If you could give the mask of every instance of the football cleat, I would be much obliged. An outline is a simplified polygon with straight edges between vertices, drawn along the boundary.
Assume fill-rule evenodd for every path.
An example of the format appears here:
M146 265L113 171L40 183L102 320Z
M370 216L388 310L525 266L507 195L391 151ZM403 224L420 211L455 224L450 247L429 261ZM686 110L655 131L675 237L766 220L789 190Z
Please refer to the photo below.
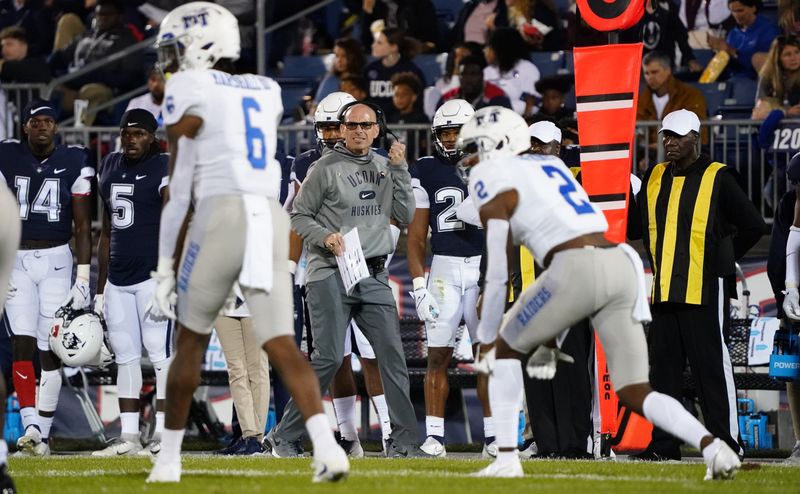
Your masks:
M358 439L352 441L341 438L338 441L338 443L346 453L349 456L355 458L364 458L364 451L360 442Z
M741 466L741 461L736 453L724 442L717 438L706 448L717 448L712 457L706 460L707 470L704 480L724 480L733 479Z
M265 437L262 443L265 452L276 458L287 458L303 456L304 451L299 441L295 442L291 442L283 440L276 435L274 428Z
M0 494L16 494L17 492L15 485L12 478L8 473L6 464L0 464Z
M528 440L523 444L523 448L519 452L519 457L522 459L530 459L538 454L538 446L534 440Z
M161 449L161 439L152 439L146 446L136 453L137 455L142 456L157 456Z
M800 439L795 444L789 457L784 460L784 463L796 465L800 465Z
M95 457L105 457L128 456L136 455L144 450L141 444L137 441L126 440L121 438L116 438L104 449L92 452L91 455Z
M482 459L492 459L496 458L497 454L497 448L496 441L493 441L488 444L484 443L481 454Z
M471 475L475 477L514 478L524 476L523 469L519 458L515 458L511 461L503 462L502 463L496 460L485 468Z
M350 467L346 452L337 445L320 451L315 451L312 463L314 469L313 482L335 482L343 479L347 477Z
M436 439L434 437L428 436L426 440L420 447L423 452L432 457L446 457L446 450L444 445Z
M48 444L42 441L39 429L35 426L29 426L26 430L24 435L18 439L17 444L18 451L17 456L25 456L44 457L50 455L50 448Z
M173 462L159 461L157 459L146 481L148 483L169 483L180 482L181 476L181 464L180 460Z

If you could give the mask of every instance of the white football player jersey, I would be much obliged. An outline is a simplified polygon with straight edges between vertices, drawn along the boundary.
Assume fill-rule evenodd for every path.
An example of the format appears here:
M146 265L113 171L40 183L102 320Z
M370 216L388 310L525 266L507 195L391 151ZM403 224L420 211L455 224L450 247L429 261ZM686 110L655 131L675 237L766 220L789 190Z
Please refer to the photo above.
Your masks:
M537 259L543 260L553 248L565 242L586 234L607 231L608 225L603 213L590 202L586 193L563 162L559 158L541 155L522 155L514 157L482 162L472 168L469 179L470 194L479 209L502 192L513 190L518 192L518 203L510 222L515 243L525 245Z
M281 168L274 156L277 143L277 127L283 112L280 86L270 78L250 74L234 75L215 70L185 70L173 74L166 83L163 117L166 126L175 124L186 114L203 118L203 124L195 139L197 151L193 193L196 200L215 195L232 194L251 194L278 199L280 191Z

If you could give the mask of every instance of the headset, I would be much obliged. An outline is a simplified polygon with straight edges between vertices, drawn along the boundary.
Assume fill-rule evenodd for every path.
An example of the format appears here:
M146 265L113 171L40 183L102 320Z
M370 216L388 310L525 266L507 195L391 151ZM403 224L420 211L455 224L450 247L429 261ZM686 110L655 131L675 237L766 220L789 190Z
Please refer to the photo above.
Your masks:
M400 140L397 135L392 132L387 126L385 113L380 106L374 103L365 101L353 101L346 104L339 110L338 119L341 123L344 123L344 115L350 108L356 105L364 105L372 109L376 115L376 120L379 127L379 132L376 138L378 139L386 137L388 135L392 136L396 141Z

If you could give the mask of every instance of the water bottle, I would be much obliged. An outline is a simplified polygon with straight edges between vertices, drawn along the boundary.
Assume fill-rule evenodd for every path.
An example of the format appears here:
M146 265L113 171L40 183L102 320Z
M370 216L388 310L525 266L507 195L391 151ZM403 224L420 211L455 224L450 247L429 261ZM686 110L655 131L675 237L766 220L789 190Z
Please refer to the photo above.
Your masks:
M6 419L3 434L3 436L7 443L14 444L16 443L17 439L23 435L23 430L18 399L17 399L16 395L8 396L6 407Z
M521 447L524 443L523 433L525 428L525 414L523 410L519 412L518 435L518 446Z

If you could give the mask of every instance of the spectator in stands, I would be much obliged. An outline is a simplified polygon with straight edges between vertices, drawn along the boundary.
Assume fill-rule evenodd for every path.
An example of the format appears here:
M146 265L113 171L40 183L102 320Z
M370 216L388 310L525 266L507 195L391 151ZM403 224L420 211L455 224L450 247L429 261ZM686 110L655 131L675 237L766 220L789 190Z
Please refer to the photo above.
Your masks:
M417 103L422 97L423 88L419 79L412 73L398 73L393 76L392 81L394 90L393 103L393 109L387 114L387 123L394 124L430 124L430 121ZM424 152L427 148L427 142L428 128L423 131L407 131L399 133L400 140L407 145L407 154L410 159L416 159L421 156L420 151Z
M0 29L12 26L20 27L27 33L29 46L28 50L31 56L35 57L48 55L52 49L55 27L51 12L52 7L45 4L53 2L46 2L42 0L0 0Z
M382 20L385 28L401 29L406 35L423 42L423 51L432 51L435 46L440 44L435 5L431 0L361 0L362 18L362 41L366 46L371 40L367 37L371 34L369 28L374 21Z
M508 9L507 18L507 23L498 23L497 15L489 19L488 26L492 29L506 25L518 30L528 44L535 50L548 51L555 51L564 49L566 40L566 32L563 27L558 9L553 0L505 0Z
M629 43L643 41L643 54L656 50L666 54L670 57L673 66L678 66L675 58L677 48L680 52L680 66L686 66L690 72L701 72L704 68L696 61L694 53L688 42L688 33L687 29L680 19L676 8L670 1L646 0L645 5L645 11L641 20L633 27L621 32L620 41Z
M688 41L691 48L696 49L709 49L708 36L716 33L718 29L728 30L735 25L727 5L727 0L681 0L679 10L679 18L688 31Z
M411 60L418 51L418 42L405 36L404 31L394 28L386 28L376 36L372 46L372 55L378 59L365 66L364 74L369 84L369 101L379 105L387 114L392 108L393 89L391 80L394 75L401 72L411 72L417 75L423 86L427 85L423 71Z
M672 72L670 58L665 54L654 50L643 57L643 69L646 86L641 92L638 99L636 116L637 120L655 121L672 112L679 109L686 109L696 114L701 121L707 118L707 108L705 97L698 89L675 78ZM656 130L653 126L650 130L647 142L651 151L655 151L658 146ZM646 165L646 161L640 161L640 168ZM707 134L703 134L704 140Z
M369 84L365 78L356 74L345 74L341 79L340 90L349 94L359 101L363 101L367 99L369 92Z
M458 73L460 82L460 86L449 91L442 96L437 108L446 101L457 98L467 100L476 110L488 106L502 106L508 108L512 108L511 102L503 90L498 86L484 80L484 69L486 65L485 59L480 55L465 57L461 62Z
M0 81L7 83L47 83L51 78L50 70L43 56L30 56L29 47L26 34L23 28L16 26L11 26L0 31L0 46L2 46L2 59L0 59Z
M548 120L554 123L566 118L574 118L574 111L565 107L566 99L566 95L572 87L571 76L552 76L545 77L536 82L535 87L537 92L541 94L541 98L535 116L537 120Z
M425 88L424 93L424 102L423 102L425 114L431 119L437 109L436 105L443 94L459 86L458 68L462 59L467 56L472 55L482 55L482 46L472 42L458 42L451 48L446 60L444 74L435 82L434 86Z
M716 51L725 51L730 55L731 59L728 66L733 77L742 77L756 80L758 72L764 64L771 43L780 32L778 26L758 13L763 5L761 0L728 0L728 6L737 24L727 35L726 39L712 36L708 38L710 47Z
M800 34L800 3L794 0L779 0L778 5L778 23L784 34Z
M505 0L469 0L463 7L456 22L451 31L450 35L451 43L464 42L474 42L482 45L486 44L490 30L489 25L493 24L496 28L507 24L507 8Z
M780 35L773 41L768 53L766 62L761 69L759 76L758 94L757 98L759 103L770 100L775 108L779 108L789 117L800 117L800 39L793 35ZM756 118L756 110L754 110L754 118ZM764 107L771 105L756 105Z
M95 25L92 31L83 37L74 41L63 50L54 52L50 58L50 66L57 73L73 72L88 64L105 58L114 53L129 47L136 42L132 32L122 24L122 8L118 0L98 0L95 10ZM76 99L89 100L89 107L82 123L89 125L93 123L96 115L92 112L92 108L112 98L115 93L132 89L140 83L143 74L140 68L143 66L140 54L134 54L124 59L68 81L58 88L62 94L62 111L71 112Z
M340 78L345 74L361 74L366 64L366 57L361 43L353 38L340 38L335 41L333 50L334 56L334 61L330 72L321 80L314 99L317 102L321 101L328 95L333 92L339 91L341 83Z
M535 83L540 79L540 72L534 64L525 58L528 53L528 47L519 32L512 28L498 28L491 35L484 50L485 57L488 65L484 70L484 79L500 87L509 98L512 104L512 109L521 115L526 116L530 114L536 98L540 96L535 89Z
M131 99L127 106L126 111L136 108L144 109L150 112L156 119L159 127L163 127L162 108L164 98L165 82L161 72L154 66L148 70L148 81L147 79L148 92L140 96Z

